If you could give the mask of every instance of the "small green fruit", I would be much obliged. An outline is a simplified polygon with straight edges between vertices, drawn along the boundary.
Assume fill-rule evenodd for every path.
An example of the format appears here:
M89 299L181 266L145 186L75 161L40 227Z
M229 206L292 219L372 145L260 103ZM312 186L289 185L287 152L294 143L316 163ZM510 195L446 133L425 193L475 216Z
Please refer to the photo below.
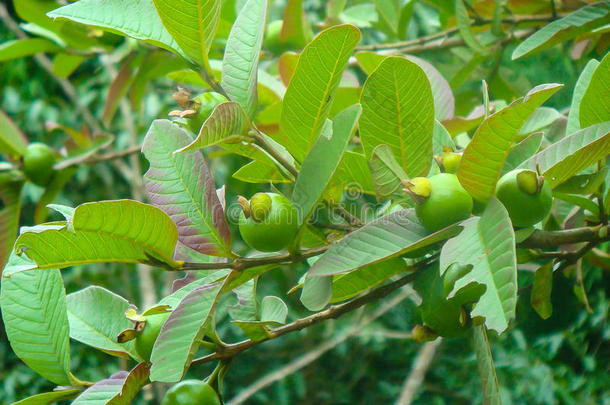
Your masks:
M195 134L199 134L201 128L203 124L211 114L216 107L220 104L229 101L223 95L215 92L207 92L193 98L193 107L197 112L196 114L188 118L189 129Z
M511 219L513 225L519 227L527 227L535 224L544 219L549 212L552 206L552 193L549 184L541 177L531 170L517 169L505 174L498 182L496 188L496 195L506 208Z
M297 212L294 206L287 198L282 195L274 193L258 193L252 199L249 204L250 210L250 214L247 218L242 209L239 219L239 228L242 238L248 245L254 249L265 252L273 252L283 249L289 245L296 235L298 230L297 217Z
M134 340L135 351L145 360L149 360L151 355L154 344L163 325L169 316L170 312L164 312L145 316L146 322L143 329Z
M56 162L54 150L47 145L42 143L30 143L23 154L23 171L29 180L40 186L46 186L50 181L53 175L53 166Z
M277 55L281 54L288 46L280 40L280 37L283 25L283 20L274 20L268 24L265 35L263 43L263 49L267 50Z
M431 231L437 231L450 225L465 219L469 217L472 211L473 206L473 202L472 198L460 183L456 175L449 173L439 173L429 178L429 197L421 196L425 198L416 199L416 213L423 225Z
M221 405L221 402L218 396L212 387L203 381L197 380L184 380L171 387L166 393L162 401L161 405Z

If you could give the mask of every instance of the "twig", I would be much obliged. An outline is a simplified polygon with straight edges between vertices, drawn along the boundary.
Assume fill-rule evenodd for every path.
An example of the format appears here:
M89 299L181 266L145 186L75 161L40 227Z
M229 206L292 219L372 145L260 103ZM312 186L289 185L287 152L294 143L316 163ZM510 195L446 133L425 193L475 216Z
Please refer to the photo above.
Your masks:
M101 127L96 119L82 103L79 98L76 89L69 80L57 76L53 71L53 64L49 58L43 54L35 54L34 58L39 65L59 84L63 91L73 104L79 113L87 123L87 125L97 133L101 132ZM0 18L6 25L18 38L23 39L29 38L25 33L12 18L8 12L4 3L0 3Z
M379 298L385 297L393 291L407 284L413 280L418 272L425 268L428 263L422 263L417 270L395 281L381 287L373 290L343 304L331 306L327 309L285 325L271 330L268 337L263 340L255 341L249 339L236 343L227 345L219 351L194 360L191 365L197 365L204 364L219 359L231 358L244 351L263 342L274 339L289 333L300 330L329 319L334 319Z
M403 385L399 399L396 404L399 405L410 405L418 390L422 385L426 374L431 364L438 347L443 340L440 338L430 342L428 342L423 345L419 351L408 376Z
M555 231L550 231L536 230L525 240L516 245L520 248L551 248L562 245L586 242L592 242L596 244L610 239L610 226L604 226L586 227Z
M92 156L84 161L84 163L89 164L96 164L102 162L116 159L124 157L136 153L140 153L142 145L138 145L132 146L122 151L113 152L105 154Z
M251 385L247 387L231 400L227 402L227 405L238 405L243 403L257 392L307 366L319 358L325 353L350 338L360 333L362 329L406 299L412 294L412 291L402 291L401 293L383 305L376 311L353 327L347 332L323 343L314 350L303 355L291 362L258 380Z
M357 51L369 50L370 51L395 49L399 49L427 43L440 38L446 38L458 32L458 27L453 27L446 30L426 36L420 37L416 39L385 44L366 45L362 45L356 48ZM553 20L554 16L538 15L526 15L522 16L513 16L502 19L502 22L514 24L540 22L549 22ZM472 25L482 25L491 23L493 19L484 19L479 21L475 21Z

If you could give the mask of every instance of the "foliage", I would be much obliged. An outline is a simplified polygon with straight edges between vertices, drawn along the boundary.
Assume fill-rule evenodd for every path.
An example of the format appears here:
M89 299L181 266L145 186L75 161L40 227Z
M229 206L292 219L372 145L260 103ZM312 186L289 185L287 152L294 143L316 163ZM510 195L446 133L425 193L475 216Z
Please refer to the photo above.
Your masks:
M610 55L610 2L498 1L265 1L78 0L73 2L22 0L0 5L0 221L1 397L22 405L58 402L119 404L159 402L167 383L202 378L227 403L388 403L413 394L419 403L601 403L610 397L607 376L609 255ZM519 228L496 194L498 179L515 170L532 174L536 184L521 189L534 196L553 191L552 207L537 224ZM456 223L443 207L452 207L433 179L449 176L469 202ZM417 394L409 393L415 371L405 380L414 358L424 357L417 341L440 339L441 345L419 370L427 375ZM256 236L278 239L284 251L255 252L238 231L239 217L256 225ZM147 320L163 314L148 362L136 347ZM285 202L259 215L243 196L270 191ZM40 164L29 164L31 145L46 151ZM455 174L438 175L450 155ZM266 370L278 370L249 387L245 385ZM318 367L300 370L317 359Z

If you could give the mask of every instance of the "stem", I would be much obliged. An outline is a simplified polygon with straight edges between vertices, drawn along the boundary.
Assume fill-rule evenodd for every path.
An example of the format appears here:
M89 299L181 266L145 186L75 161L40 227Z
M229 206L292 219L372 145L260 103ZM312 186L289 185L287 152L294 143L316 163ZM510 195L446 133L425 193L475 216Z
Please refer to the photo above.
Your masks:
M395 290L407 284L413 280L417 274L427 266L429 262L423 262L418 267L416 271L408 274L393 282L364 294L357 298L342 304L332 306L325 310L304 318L299 319L293 322L271 330L268 337L263 340L255 341L249 339L236 343L227 345L222 351L213 353L194 360L191 365L200 365L218 359L231 358L244 351L265 341L275 339L286 334L303 329L329 319L335 319L342 315L360 307L370 302L386 296Z
M102 162L116 159L124 157L133 154L141 152L142 144L137 144L139 145L134 145L122 151L112 152L105 154L93 156L84 161L84 163L91 164L96 164Z
M610 225L602 226L576 228L558 231L548 231L536 230L525 240L517 245L518 248L551 248L562 245L586 242L591 242L595 244L605 241L610 240Z

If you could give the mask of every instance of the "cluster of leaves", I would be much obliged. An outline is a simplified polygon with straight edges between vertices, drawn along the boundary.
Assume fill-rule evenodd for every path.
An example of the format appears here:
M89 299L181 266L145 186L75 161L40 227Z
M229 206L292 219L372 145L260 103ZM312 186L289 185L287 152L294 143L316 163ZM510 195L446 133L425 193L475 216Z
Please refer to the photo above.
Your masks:
M120 0L82 0L60 7L55 2L15 1L16 12L29 22L23 29L39 37L10 41L0 46L0 60L54 52L51 70L60 80L70 76L87 58L123 45L120 34L164 49L125 44L121 67L109 88L99 123L94 120L79 130L57 124L49 128L69 135L35 211L36 226L22 228L16 239L25 177L19 167L29 141L5 114L0 115L0 150L8 159L0 168L0 263L7 263L2 273L2 318L14 352L33 370L64 389L35 396L26 403L43 403L76 397L74 403L130 403L148 381L177 382L192 365L219 359L220 376L231 357L256 344L351 310L394 290L423 273L442 275L453 263L471 267L442 298L450 299L476 284L485 287L466 315L477 320L473 339L487 403L500 403L500 392L485 330L504 333L515 319L518 288L517 263L534 272L531 304L543 319L551 315L550 295L553 275L575 264L574 277L580 281L579 297L586 302L581 263L607 260L608 172L605 162L610 150L610 109L605 102L610 76L610 56L604 56L610 3L601 1L575 10L556 10L553 3L521 2L448 2L437 5L438 19L447 30L408 42L408 31L431 9L412 1L363 3L345 8L345 2L329 2L319 33L312 39L311 22L300 1L287 1L278 38L265 31L269 6L265 0L250 0L229 6L221 1L179 2L164 0L133 1L127 9ZM91 202L76 206L50 205L82 165L97 162L115 137L106 133L126 97L136 109L143 103L149 81L161 76L186 85L205 87L226 97L194 133L180 120L157 119L149 127L140 150L150 165L143 182L150 205L132 200ZM192 271L154 306L172 310L154 345L150 362L138 353L131 342L118 343L117 336L133 325L123 314L131 307L127 300L97 285L66 295L60 269L97 263L145 264L168 271ZM288 196L298 210L299 235L289 253L261 255L240 244L230 220L233 191L220 186L207 164L212 158L229 154L249 160L231 174L236 181L266 185ZM600 54L586 64L576 84L567 116L543 104L563 86L555 84L538 85L519 98L504 78L500 65L505 45L514 38L525 39L513 49L512 59L519 59L574 39L578 55ZM439 172L432 159L448 148L463 153L457 175L461 184L484 208L477 215L432 234L420 223L412 208L414 204L402 190L402 181ZM493 195L498 177L517 167L538 171L552 187L555 200L552 214L541 224L515 231L505 208ZM258 277L280 265L306 260L308 269L293 290L301 289L301 304L317 314L286 324L288 307L277 295L257 300ZM70 338L109 354L138 361L137 366L93 383L80 380L70 370ZM454 91L485 60L496 60L492 80L483 84L483 102L460 116ZM432 64L412 54L433 46L440 48L464 45L461 56L469 61L448 82ZM217 327L223 310L248 339L234 345L223 344ZM47 223L47 206L65 218ZM587 244L575 251L561 247L580 242ZM238 296L237 304L228 307L231 290ZM545 16L530 18L531 12L548 12ZM357 204L346 201L356 193ZM346 302L325 310L329 303ZM195 360L199 350L208 354Z

